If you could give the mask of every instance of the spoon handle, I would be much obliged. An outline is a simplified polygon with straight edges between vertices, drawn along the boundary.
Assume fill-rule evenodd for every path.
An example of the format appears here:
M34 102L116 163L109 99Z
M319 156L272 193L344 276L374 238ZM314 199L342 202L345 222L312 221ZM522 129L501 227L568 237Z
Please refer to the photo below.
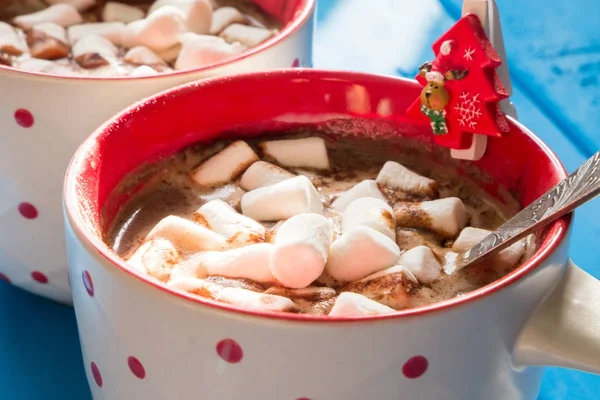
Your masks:
M486 237L482 241L458 256L455 262L455 271L477 262L479 262L503 249L561 217L600 194L600 150L583 164L574 172L517 214L492 233Z

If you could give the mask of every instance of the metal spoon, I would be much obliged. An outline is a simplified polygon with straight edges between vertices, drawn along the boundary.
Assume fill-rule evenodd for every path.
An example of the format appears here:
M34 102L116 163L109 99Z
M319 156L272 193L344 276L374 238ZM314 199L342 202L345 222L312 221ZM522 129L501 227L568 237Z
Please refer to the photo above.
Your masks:
M600 150L584 163L578 169L539 198L514 216L476 245L457 255L455 259L448 260L444 270L449 274L482 261L488 258L548 224L567 214L600 194Z

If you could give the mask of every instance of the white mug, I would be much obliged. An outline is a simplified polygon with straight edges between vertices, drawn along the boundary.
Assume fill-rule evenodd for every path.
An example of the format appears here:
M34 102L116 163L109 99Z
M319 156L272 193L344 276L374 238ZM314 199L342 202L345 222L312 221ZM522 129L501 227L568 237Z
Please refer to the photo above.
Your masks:
M102 241L102 233L123 199L105 207L108 195L122 177L145 161L173 153L192 143L234 136L245 138L301 126L313 126L329 134L343 133L378 137L401 135L427 143L431 150L422 157L448 153L434 146L430 127L407 119L404 112L422 89L415 81L357 73L300 69L217 78L174 89L128 108L96 131L76 152L66 176L64 194L69 270L86 372L94 400L140 399L157 400L227 399L320 400L376 399L469 400L535 400L539 391L543 365L555 365L600 373L600 282L569 262L567 250L572 219L569 215L552 224L539 238L539 247L529 260L501 279L470 293L443 302L383 315L350 318L242 311L232 306L178 292L131 269ZM452 167L461 170L494 196L503 188L516 192L522 205L530 203L567 175L559 160L536 136L512 119L510 136L490 139L486 155L478 162L454 161ZM472 173L475 167L485 175Z
M263 44L225 62L211 67L153 77L135 78L92 78L62 77L26 72L0 66L0 126L2 130L0 137L0 278L26 290L69 305L72 301L68 283L61 206L62 179L70 157L85 138L104 121L133 102L171 87L204 78L241 72L311 65L314 16L316 0L253 0L284 22L285 26L278 35Z

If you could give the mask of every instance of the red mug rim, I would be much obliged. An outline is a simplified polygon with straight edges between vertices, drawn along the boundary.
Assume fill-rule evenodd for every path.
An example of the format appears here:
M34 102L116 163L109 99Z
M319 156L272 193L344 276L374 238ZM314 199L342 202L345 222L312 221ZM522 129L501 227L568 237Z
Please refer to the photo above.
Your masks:
M332 79L343 78L359 81L363 78L373 78L415 84L414 80L403 78L356 72L299 68L258 72L242 73L231 76L215 77L169 89L134 104L113 117L88 137L75 153L66 171L63 195L63 202L66 218L82 246L99 255L102 259L128 274L157 289L157 293L162 292L213 309L248 316L278 320L329 323L338 322L362 322L419 316L465 305L484 298L505 288L519 281L538 267L551 255L566 238L572 221L572 214L565 216L551 224L543 244L530 259L503 277L483 287L461 296L423 306L401 310L388 314L348 317L336 317L279 312L243 310L228 304L195 296L183 291L174 290L165 284L154 280L142 273L129 268L124 261L106 246L102 240L85 228L86 224L78 215L76 211L79 202L75 190L78 167L87 157L88 149L113 126L117 126L131 114L135 114L146 104L161 104L163 100L209 85L217 85L221 82L229 82L251 78L258 79L265 76L280 75L324 76ZM553 151L527 128L509 116L510 122L519 128L549 159L560 179L567 177L566 169Z
M139 81L165 79L216 69L237 62L264 51L280 43L295 33L307 23L316 6L316 0L298 0L302 2L297 7L302 12L297 12L294 18L291 19L279 33L261 44L238 55L220 62L197 68L187 70L175 71L162 75L132 77L128 76L105 77L93 76L65 76L48 73L27 71L7 66L0 65L0 73L7 73L17 75L36 77L65 81Z

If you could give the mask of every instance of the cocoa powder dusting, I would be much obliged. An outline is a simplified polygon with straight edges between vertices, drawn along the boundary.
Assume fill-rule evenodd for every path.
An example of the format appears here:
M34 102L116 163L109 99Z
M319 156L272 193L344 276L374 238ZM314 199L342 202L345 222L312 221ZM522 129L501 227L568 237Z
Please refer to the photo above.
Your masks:
M406 228L412 228L431 229L432 224L433 222L429 214L423 211L418 203L401 202L396 204L394 207L394 211L397 225Z
M397 310L404 309L410 307L412 295L418 285L407 277L403 272L396 272L365 281L359 281L350 283L340 288L340 292L348 291L360 294Z
M259 283L249 279L241 278L229 278L218 276L210 276L204 279L204 280L219 286L223 288L239 288L253 291L258 292L262 292L266 289Z
M396 222L394 216L387 210L383 210L381 214L381 216L384 220L387 226L388 226L393 229L395 228L396 224Z

